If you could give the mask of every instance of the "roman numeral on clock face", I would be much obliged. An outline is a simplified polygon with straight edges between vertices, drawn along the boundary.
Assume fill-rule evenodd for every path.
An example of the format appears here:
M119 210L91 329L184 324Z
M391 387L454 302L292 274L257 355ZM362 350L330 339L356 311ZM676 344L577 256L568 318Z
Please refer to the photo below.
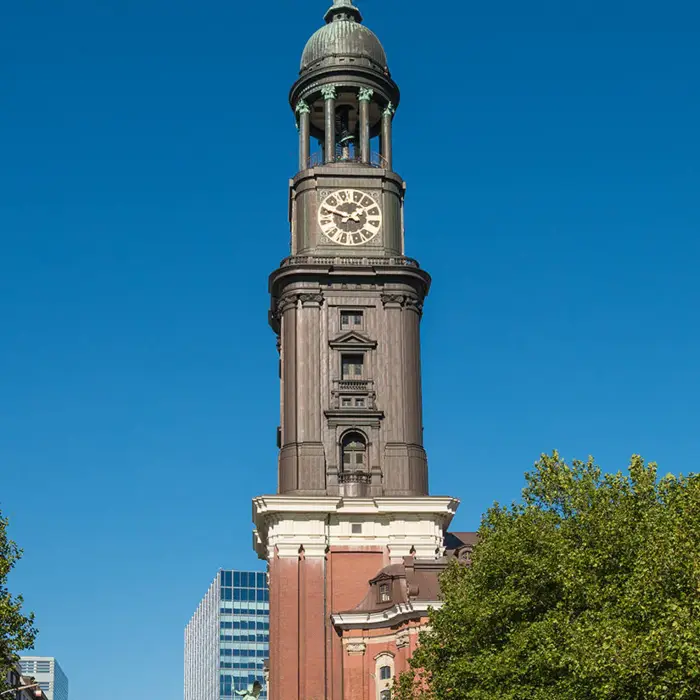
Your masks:
M341 245L359 245L369 242L379 233L382 223L382 209L375 199L365 191L348 188L343 188L330 193L319 202L317 219L319 227L324 236L334 243Z

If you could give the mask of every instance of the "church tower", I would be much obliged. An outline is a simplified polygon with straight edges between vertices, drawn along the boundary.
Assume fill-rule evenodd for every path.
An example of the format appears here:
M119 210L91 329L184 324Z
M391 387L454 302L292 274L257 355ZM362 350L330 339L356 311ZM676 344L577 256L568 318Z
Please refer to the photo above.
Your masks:
M420 348L420 320L431 277L404 251L404 181L393 169L392 123L399 104L399 90L390 73L384 49L351 0L335 0L325 15L325 24L308 41L302 55L299 76L289 94L298 129L299 151L298 171L288 186L291 253L270 276L270 323L278 338L281 416L278 431L278 493L253 500L257 553L269 563L271 608L270 697L274 700L344 700L350 696L343 678L343 646L331 623L332 614L357 606L366 593L367 583L381 569L408 556L441 557L445 532L458 503L452 498L428 496L428 462L423 443Z

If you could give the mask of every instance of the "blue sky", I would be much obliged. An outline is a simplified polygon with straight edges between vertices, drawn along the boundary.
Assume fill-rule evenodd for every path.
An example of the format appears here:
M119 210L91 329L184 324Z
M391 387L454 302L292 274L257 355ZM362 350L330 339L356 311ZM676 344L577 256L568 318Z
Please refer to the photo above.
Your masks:
M267 276L288 250L286 185L296 166L296 131L286 100L305 40L319 25L329 0L239 2L164 0L24 0L3 6L0 198L0 317L2 321L0 415L1 507L26 554L11 582L38 616L38 652L57 656L70 678L72 700L98 694L105 700L182 697L182 630L219 567L259 567L251 548L251 497L276 488L277 365L274 336L267 326ZM592 455L609 471L624 467L633 452L658 461L662 472L692 471L699 448L700 185L700 10L695 2L517 0L434 4L409 0L364 0L365 21L381 37L404 96L395 121L395 167L407 180L407 249L435 278L423 321L425 428L433 492L462 498L455 529L472 529L492 501L517 498L526 471L541 452L557 448L568 458Z

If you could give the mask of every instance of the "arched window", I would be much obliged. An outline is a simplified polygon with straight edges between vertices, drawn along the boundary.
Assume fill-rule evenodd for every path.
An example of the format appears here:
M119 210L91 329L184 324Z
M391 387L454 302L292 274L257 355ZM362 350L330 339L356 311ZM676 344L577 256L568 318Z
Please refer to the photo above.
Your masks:
M344 472L366 471L367 459L367 447L365 439L360 433L352 432L344 436L342 443L342 467Z
M393 682L394 672L394 658L392 654L387 652L382 652L375 659L375 677L376 696L377 700L389 700L391 697L391 690Z

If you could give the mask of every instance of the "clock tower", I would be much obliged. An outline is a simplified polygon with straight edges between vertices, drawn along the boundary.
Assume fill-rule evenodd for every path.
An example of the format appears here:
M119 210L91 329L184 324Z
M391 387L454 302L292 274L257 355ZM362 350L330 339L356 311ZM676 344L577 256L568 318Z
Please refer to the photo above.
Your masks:
M343 648L331 622L332 614L355 607L365 595L367 583L381 569L408 556L441 557L444 532L458 504L453 498L429 496L427 458L423 443L420 347L420 320L431 277L404 251L404 181L393 169L392 123L401 98L390 72L384 49L351 0L335 0L325 15L325 23L307 42L289 99L298 127L299 154L298 171L289 183L290 254L270 276L270 323L278 338L281 416L278 431L278 494L254 499L255 547L269 565L271 630L270 689L271 700L343 700L351 697L343 680Z

